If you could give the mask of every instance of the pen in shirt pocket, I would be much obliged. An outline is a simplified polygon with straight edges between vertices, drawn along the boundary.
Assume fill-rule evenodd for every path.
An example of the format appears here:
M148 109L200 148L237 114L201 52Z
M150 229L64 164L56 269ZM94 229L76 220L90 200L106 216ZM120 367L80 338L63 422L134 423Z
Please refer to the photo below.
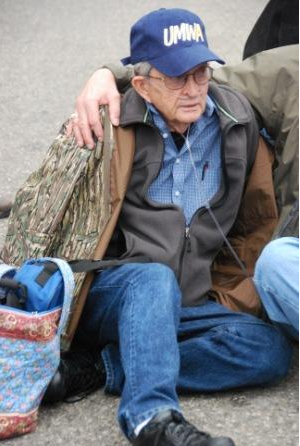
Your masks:
M202 179L201 177L202 181L203 181L205 177L206 171L207 171L209 167L209 163L207 160L203 166L202 171Z

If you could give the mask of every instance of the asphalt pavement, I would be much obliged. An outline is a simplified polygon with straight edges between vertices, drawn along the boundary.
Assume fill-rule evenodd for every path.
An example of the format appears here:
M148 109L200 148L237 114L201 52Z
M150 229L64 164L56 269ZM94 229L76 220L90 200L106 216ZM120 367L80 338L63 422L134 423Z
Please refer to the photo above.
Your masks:
M129 54L129 32L131 24L146 12L161 7L184 7L198 13L206 24L210 46L231 65L241 60L245 39L268 0L200 0L170 1L146 0L142 2L114 0L0 0L0 194L14 194L31 172L38 167L61 125L72 112L76 96L92 71L109 60L118 59ZM192 395L181 397L182 407L187 418L202 429L218 434L233 436L237 446L298 446L298 349L296 344L294 362L289 375L284 381L270 387L248 389L208 395ZM128 444L120 433L115 420L119 398L106 395L100 390L83 401L73 404L64 404L41 409L37 431L30 435L3 442L7 446L52 446L57 445L96 446L122 446ZM0 219L0 247L5 237L6 221Z

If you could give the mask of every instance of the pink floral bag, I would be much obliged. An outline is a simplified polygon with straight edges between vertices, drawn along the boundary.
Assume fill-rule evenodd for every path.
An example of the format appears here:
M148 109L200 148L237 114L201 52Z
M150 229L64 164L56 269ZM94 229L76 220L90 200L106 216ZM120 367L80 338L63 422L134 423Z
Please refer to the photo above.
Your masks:
M5 304L0 306L0 439L21 435L35 430L37 424L38 410L44 393L59 364L60 356L60 336L67 319L74 287L73 274L69 265L64 260L44 258L39 260L25 262L25 277L32 281L30 269L37 265L36 269L38 278L44 277L40 285L48 299L51 292L56 294L53 308L50 302L47 309L34 311L32 304L18 308ZM5 285L13 282L18 274L18 270L0 263L0 299L9 301L8 296L11 291ZM51 274L43 274L43 265L53 263L55 267ZM26 298L30 300L29 282L22 288L29 292ZM15 289L14 294L16 298L20 299L20 289Z

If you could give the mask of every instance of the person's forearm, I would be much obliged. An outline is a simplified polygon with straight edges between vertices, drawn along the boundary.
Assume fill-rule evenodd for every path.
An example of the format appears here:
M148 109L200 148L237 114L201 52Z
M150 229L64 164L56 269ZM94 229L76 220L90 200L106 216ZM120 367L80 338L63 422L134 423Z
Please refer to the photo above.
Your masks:
M125 93L128 88L129 88L131 84L130 83L134 73L132 65L129 65L125 66L120 63L122 62L115 61L114 62L110 62L103 65L101 68L106 68L110 70L113 74L115 78L118 89L120 93Z

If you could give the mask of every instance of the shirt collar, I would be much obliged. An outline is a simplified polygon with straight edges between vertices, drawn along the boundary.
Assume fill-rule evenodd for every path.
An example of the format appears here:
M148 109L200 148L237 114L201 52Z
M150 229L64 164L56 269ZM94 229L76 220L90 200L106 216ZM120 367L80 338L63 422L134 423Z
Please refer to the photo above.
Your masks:
M211 117L213 113L216 109L215 103L213 101L209 95L207 95L206 109L205 110L204 114L209 117Z

